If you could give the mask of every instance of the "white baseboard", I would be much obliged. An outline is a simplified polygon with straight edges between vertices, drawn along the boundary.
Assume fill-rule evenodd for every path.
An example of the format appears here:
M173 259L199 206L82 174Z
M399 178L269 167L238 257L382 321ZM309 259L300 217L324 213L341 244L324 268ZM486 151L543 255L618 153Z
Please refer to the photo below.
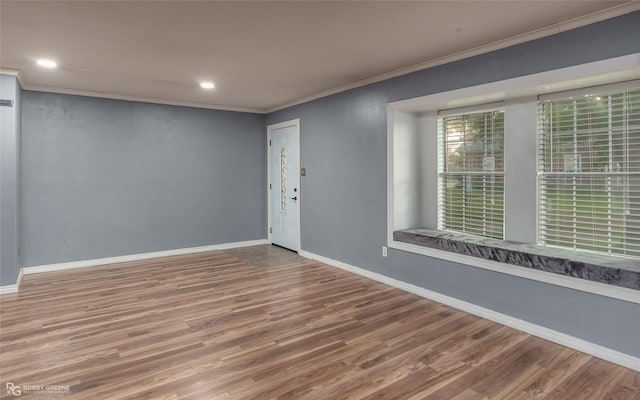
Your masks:
M21 268L18 275L16 285L17 288L19 288L23 275L23 269Z
M27 267L22 268L19 279L24 275L46 272L58 271L62 270L103 265L149 259L154 258L172 256L226 249L258 245L269 244L265 238L258 240L254 240L196 247L178 249L138 254L86 260Z
M4 294L15 293L18 291L18 285L16 284L14 285L10 285L0 286L0 295Z
M609 348L574 337L554 330L519 319L470 303L380 274L335 260L305 251L299 251L300 255L371 279L452 307L493 321L564 346L625 367L640 372L640 358L635 357Z

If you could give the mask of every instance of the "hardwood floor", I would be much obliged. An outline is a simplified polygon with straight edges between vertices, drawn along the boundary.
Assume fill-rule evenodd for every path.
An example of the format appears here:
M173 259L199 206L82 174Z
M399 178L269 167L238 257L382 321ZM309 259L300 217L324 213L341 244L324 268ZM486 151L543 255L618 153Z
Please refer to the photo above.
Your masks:
M424 399L455 400L496 399L640 399L640 374L518 331L270 246L253 247L24 276L19 294L1 295L0 372L3 398L16 398L6 393L5 384L70 385L68 394L23 393L20 398L93 399Z

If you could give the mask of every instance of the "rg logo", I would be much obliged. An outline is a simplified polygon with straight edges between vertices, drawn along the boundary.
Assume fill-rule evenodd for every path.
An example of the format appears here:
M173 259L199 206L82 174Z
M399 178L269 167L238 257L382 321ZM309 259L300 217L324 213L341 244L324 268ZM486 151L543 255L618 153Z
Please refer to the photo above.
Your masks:
M7 382L6 385L6 391L8 394L12 394L14 396L20 396L22 391L21 392L21 387L16 385L12 382Z

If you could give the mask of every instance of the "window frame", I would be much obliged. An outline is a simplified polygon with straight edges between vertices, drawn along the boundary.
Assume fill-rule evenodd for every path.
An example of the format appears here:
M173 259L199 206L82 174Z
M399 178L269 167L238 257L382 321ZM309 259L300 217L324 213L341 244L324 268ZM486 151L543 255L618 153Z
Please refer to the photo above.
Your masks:
M533 111L532 119L537 122L537 100L545 97L577 90L587 90L594 86L614 84L625 85L626 81L640 79L640 53L633 54L515 78L393 102L388 104L387 167L387 246L392 249L408 252L542 282L632 302L640 303L640 291L534 269L519 267L444 250L430 248L393 240L393 231L409 227L398 227L393 220L398 220L394 197L397 189L394 185L394 132L397 117L406 114L419 115L419 124L424 124L426 135L437 135L437 125L438 111L456 108L486 108L491 104L502 101L506 106L511 105L522 106L524 116ZM527 242L533 244L537 243L538 200L534 195L533 204L533 211L527 213L528 221L533 221L533 235L529 232ZM538 194L537 175L537 152L534 152L533 193ZM437 154L430 154L425 159L428 168L435 169L437 175ZM537 147L537 126L534 121L532 129L534 133L533 142ZM510 216L507 212L505 216L505 233L509 231ZM505 163L505 176L509 168ZM505 120L505 132L509 130ZM508 149L504 149L506 158ZM505 240L514 240L506 236ZM505 191L508 184L505 180Z
M537 245L559 249L574 250L586 253L591 253L603 255L608 255L616 257L627 257L631 260L638 260L640 263L640 256L628 256L614 252L611 248L611 243L609 243L609 252L588 249L577 247L575 241L580 239L574 235L573 242L573 247L563 245L544 243L549 240L545 238L542 213L543 193L541 186L546 176L552 176L555 171L543 171L543 148L545 148L544 139L544 130L539 125L538 130L539 151L538 158L538 169L537 173L538 179L537 202L538 200L537 231ZM571 91L551 94L538 97L538 108L542 107L545 103L575 100L584 97L597 97L601 96L608 97L621 94L629 91L636 92L640 91L640 80L634 80L630 81L581 89ZM592 177L592 173L580 171L573 174L577 177L584 178ZM611 108L608 109L607 116L611 122ZM573 131L573 140L576 141L579 135ZM575 113L578 111L574 109L573 116L575 122ZM578 152L577 155L581 160L582 155ZM611 226L611 220L606 222ZM610 177L615 176L615 174L611 174Z
M504 141L504 103L499 103L485 108L484 107L469 111L457 109L453 110L441 111L438 114L438 134L438 217L438 229L450 232L478 235L480 234L465 230L447 229L446 222L446 209L447 205L445 201L446 193L445 189L447 176L452 176L459 175L465 177L470 177L474 175L485 177L486 176L500 177L502 181L502 212L501 237L497 238L493 236L486 235L479 235L485 237L504 240L505 233L504 185L505 170L504 165L505 150ZM502 148L501 152L503 168L499 171L489 172L485 174L486 171L474 170L465 171L461 172L447 171L447 158L446 151L447 141L445 129L445 119L451 117L466 117L484 114L484 115L496 112L502 112L503 116L502 133L503 133ZM463 220L463 227L466 222Z

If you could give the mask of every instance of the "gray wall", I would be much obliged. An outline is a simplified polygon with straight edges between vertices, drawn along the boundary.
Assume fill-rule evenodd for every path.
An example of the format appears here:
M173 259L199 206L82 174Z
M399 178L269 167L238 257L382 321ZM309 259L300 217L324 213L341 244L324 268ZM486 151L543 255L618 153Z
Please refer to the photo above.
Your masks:
M0 286L16 284L20 262L19 248L20 226L20 143L21 121L21 89L16 77L7 75L0 75L0 99L9 100L14 102L12 107L0 107Z
M307 176L301 178L301 203L302 249L364 268L593 342L640 357L637 335L640 330L640 305L405 252L390 250L388 258L382 258L381 248L386 242L386 133L387 125L386 104L390 102L633 53L640 51L640 12L631 14L553 36L355 89L269 114L266 123L271 124L296 118L301 120L301 166L307 168Z
M264 170L266 162L264 115L200 109L26 91L23 95L23 140L22 241L23 267L258 239L266 238L265 194L266 176Z

